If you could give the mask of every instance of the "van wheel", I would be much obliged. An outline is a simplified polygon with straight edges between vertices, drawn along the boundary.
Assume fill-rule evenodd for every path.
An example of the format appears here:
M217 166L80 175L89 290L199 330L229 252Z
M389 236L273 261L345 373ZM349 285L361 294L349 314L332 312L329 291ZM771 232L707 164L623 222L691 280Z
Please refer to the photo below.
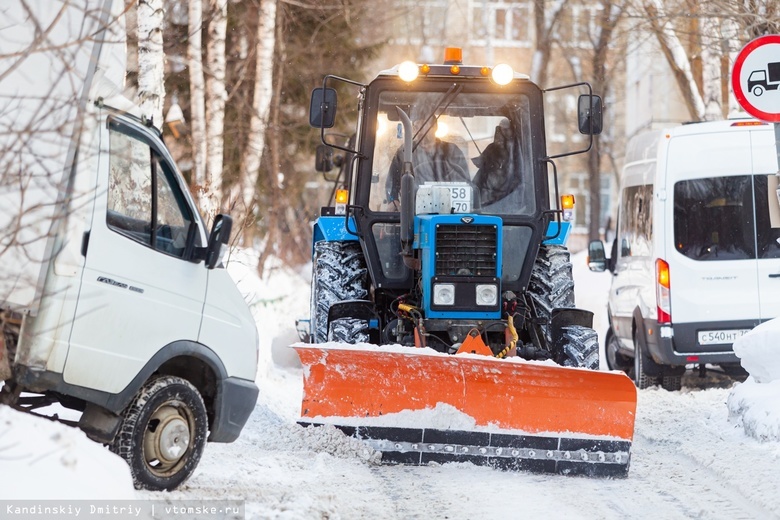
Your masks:
M334 303L350 300L358 300L365 299L368 295L368 272L359 242L329 242L321 241L315 243L311 287L311 308L310 320L311 332L310 339L312 343L323 343L328 341L328 315L330 308Z
M631 359L620 353L619 348L619 340L610 328L607 333L605 348L606 360L607 367L611 370L615 370L622 371L628 374L631 371L633 364Z
M664 375L661 380L661 384L662 388L668 391L677 391L681 390L682 386L682 376L678 375Z
M633 375L634 381L638 389L645 389L658 384L658 378L655 376L649 376L646 372L647 363L650 362L647 355L640 349L635 339L635 351Z
M181 484L192 474L200 459L205 445L208 429L206 410L202 398L196 388L189 381L173 376L163 376L147 381L124 412L120 431L109 448L124 459L129 464L136 489L161 490L173 490Z

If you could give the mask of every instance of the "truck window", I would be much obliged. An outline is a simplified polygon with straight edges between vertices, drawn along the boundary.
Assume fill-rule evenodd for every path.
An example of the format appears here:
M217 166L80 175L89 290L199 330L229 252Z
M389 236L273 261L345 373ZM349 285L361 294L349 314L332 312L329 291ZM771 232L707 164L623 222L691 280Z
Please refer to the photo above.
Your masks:
M780 206L777 195L778 180L775 174L769 175L759 175L754 177L756 209L757 258L780 258Z
M652 200L653 189L652 185L628 186L622 192L618 233L620 257L634 256L649 256L652 251Z
M415 146L413 156L416 183L447 182L467 187L471 192L468 211L489 214L528 215L536 211L530 123L530 104L526 96L518 93L492 94L460 92L441 104L444 92L388 91L379 94L379 108L373 134L368 138L373 140L370 210L394 212L399 210L400 179L403 161L402 152L404 137L398 109L407 113L412 120Z
M674 228L675 248L682 254L695 260L706 261L752 259L756 258L754 229L753 188L751 176L724 177L697 179L677 182L674 187Z
M106 219L109 228L133 240L169 255L183 258L192 219L189 208L170 167L146 142L121 131L120 125L110 125L109 132L110 138L108 208Z

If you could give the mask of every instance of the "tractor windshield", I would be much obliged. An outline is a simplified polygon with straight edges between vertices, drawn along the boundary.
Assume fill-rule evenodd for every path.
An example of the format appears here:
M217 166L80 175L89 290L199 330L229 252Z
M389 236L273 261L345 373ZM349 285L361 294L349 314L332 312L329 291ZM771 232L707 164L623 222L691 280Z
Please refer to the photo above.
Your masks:
M472 93L452 89L436 92L384 91L379 96L373 152L370 210L395 212L400 210L399 192L403 161L404 131L399 111L405 112L412 119L413 131L412 161L416 185L449 186L451 194L450 212L515 215L529 215L536 212L529 107L529 99L521 93Z

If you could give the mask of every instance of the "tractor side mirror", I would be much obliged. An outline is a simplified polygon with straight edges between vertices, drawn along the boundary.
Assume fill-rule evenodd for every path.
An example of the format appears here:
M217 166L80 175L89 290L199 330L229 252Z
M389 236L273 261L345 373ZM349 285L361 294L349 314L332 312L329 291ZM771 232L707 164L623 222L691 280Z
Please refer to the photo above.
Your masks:
M594 240L589 243L588 250L588 266L591 271L596 272L601 272L605 271L607 265L604 244L599 240Z
M319 172L329 172L334 168L333 149L329 146L322 144L316 147L315 170Z
M334 126L337 103L337 97L336 90L332 88L321 88L316 88L312 91L310 107L310 126L317 128L331 128Z
M579 96L578 103L578 124L580 133L588 135L597 135L601 133L603 125L602 106L602 100L600 96L583 94Z
M218 214L215 218L209 237L206 253L205 263L208 269L214 269L222 260L227 249L232 229L232 218L224 214Z

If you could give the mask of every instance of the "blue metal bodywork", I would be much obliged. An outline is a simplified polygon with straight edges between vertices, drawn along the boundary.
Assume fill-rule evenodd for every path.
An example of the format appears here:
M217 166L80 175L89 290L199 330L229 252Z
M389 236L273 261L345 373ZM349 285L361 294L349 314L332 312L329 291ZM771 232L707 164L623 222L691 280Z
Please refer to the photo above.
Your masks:
M341 216L321 216L314 222L312 244L322 241L332 242L345 241L358 241L359 237L350 231L356 229L356 225L354 217L345 218L342 214Z
M432 310L432 294L437 252L435 247L436 241L436 230L438 225L476 226L481 225L495 226L497 235L496 266L496 272L488 275L495 277L499 286L497 294L501 295L500 281L502 270L502 244L500 238L502 234L502 221L501 217L472 214L448 214L446 215L417 215L414 220L414 241L413 248L420 251L423 299L423 309L427 318L436 319L500 319L501 309L489 312L449 310L451 311ZM471 222L465 223L466 218Z
M546 236L551 237L555 237L543 241L543 245L557 245L564 246L568 239L572 226L570 222L563 221L559 223L554 221L549 223ZM560 233L558 233L559 225L560 227Z

